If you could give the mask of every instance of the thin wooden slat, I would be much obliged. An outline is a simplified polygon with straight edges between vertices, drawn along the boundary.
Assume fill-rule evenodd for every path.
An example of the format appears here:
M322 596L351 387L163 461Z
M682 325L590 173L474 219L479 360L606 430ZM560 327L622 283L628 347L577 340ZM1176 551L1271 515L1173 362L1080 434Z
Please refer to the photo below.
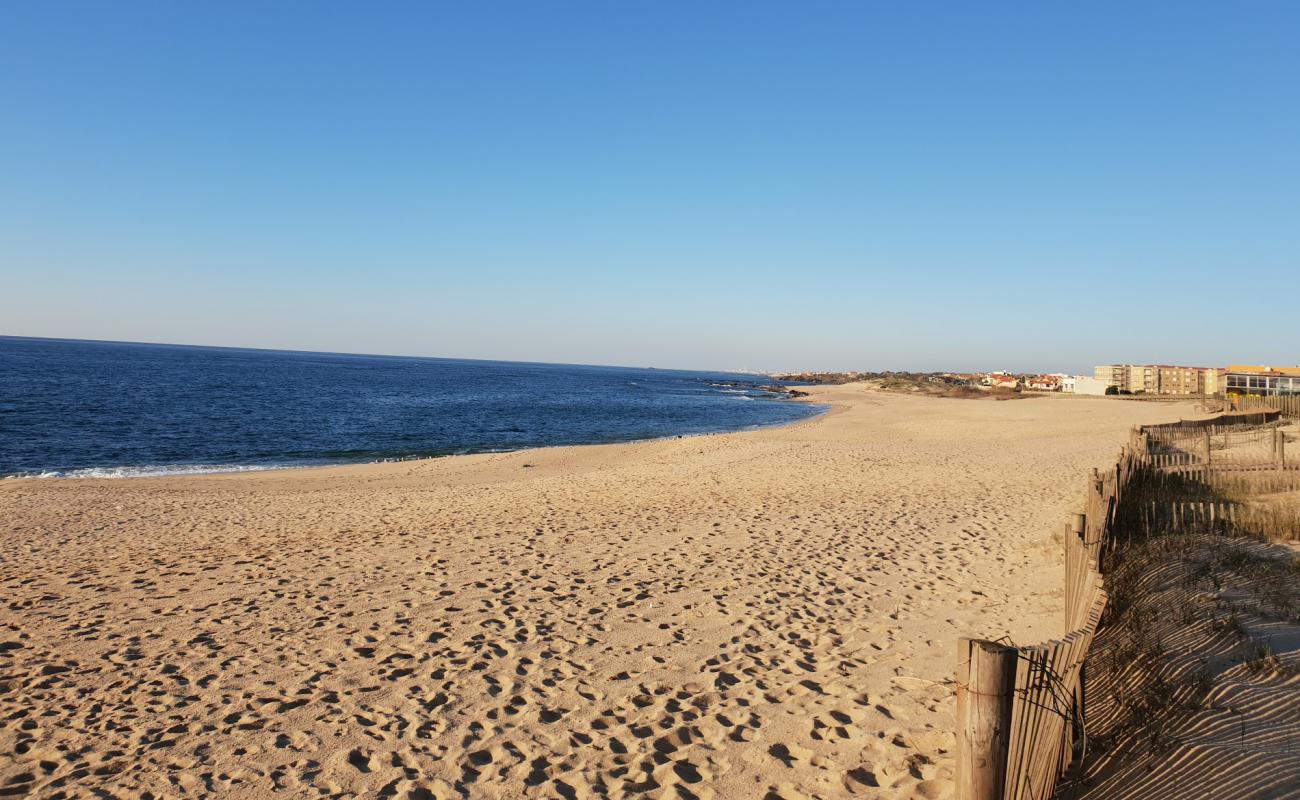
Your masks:
M1029 731L1029 714L1026 699L1029 695L1030 671L1027 666L1026 648L1020 648L1019 660L1017 666L1011 734L1008 751L1007 778L1004 793L1005 800L1018 800L1024 753L1028 751Z
M1092 637L1081 632L1075 632L1062 641L1057 651L1053 672L1056 683L1051 699L1056 711L1049 719L1049 740L1057 741L1057 747L1053 749L1044 748L1043 757L1045 786L1053 786L1061 773L1066 759L1065 749L1069 739L1068 730L1071 705L1076 687L1073 681L1073 667L1080 648L1090 642ZM1050 793L1043 798L1050 797Z
M1061 706L1061 695L1064 690L1060 677L1062 668L1077 638L1073 637L1069 642L1054 641L1049 644L1046 658L1041 665L1042 673L1039 681L1036 702L1040 707L1036 746L1029 756L1027 795L1028 800L1044 800L1049 796L1057 775L1060 752L1060 740L1063 733L1064 723Z
M1017 663L1015 685L1015 700L1013 705L1011 735L1009 739L1006 786L1004 796L1008 800L1021 800L1021 790L1026 754L1032 751L1034 711L1032 703L1033 691L1032 683L1034 674L1033 664L1043 647L1020 647Z

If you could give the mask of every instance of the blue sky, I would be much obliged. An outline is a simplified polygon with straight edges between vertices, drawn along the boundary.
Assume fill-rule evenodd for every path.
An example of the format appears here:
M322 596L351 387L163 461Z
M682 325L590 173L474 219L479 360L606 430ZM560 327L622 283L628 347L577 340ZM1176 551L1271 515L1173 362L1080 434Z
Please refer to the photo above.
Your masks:
M0 4L0 334L53 336L671 367L1081 370L1103 361L1298 363L1300 354L1300 3L1040 3L186 3L182 2Z

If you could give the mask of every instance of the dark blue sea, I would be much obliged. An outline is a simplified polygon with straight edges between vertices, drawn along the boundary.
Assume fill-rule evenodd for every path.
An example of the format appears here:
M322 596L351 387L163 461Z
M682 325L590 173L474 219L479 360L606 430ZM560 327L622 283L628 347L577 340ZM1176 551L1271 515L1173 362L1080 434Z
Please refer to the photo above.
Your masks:
M760 389L772 381L753 375L646 369L0 337L0 476L28 475L117 477L362 462L573 444L603 443L736 430L787 423L819 413L821 408Z

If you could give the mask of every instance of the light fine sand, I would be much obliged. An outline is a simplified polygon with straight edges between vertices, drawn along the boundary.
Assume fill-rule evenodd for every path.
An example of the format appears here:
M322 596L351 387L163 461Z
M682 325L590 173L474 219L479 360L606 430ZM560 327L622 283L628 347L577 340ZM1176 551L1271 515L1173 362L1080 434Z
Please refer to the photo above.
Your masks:
M0 793L41 797L377 797L944 797L952 795L954 659L961 634L1030 642L1063 632L1059 530L1081 501L1085 471L1113 459L1133 423L1175 420L1188 405L1052 397L1012 402L925 399L877 394L853 385L816 388L812 399L834 405L827 416L778 429L620 445L558 448L404 463L167 479L5 481L0 491Z

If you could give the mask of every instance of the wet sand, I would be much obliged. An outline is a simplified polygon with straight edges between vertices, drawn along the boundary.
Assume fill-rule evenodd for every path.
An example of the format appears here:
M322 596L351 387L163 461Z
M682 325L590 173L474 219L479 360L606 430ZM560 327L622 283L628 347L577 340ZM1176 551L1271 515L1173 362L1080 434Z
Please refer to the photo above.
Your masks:
M1081 499L1086 469L1109 463L1133 424L1174 420L1190 405L1081 398L1042 398L1009 402L928 399L879 394L851 386L814 388L812 400L835 404L830 414L783 428L683 439L320 469L132 480L11 480L0 485L0 791L11 795L138 797L614 797L948 797L952 795L952 671L958 635L1032 641L1062 633L1059 529Z

